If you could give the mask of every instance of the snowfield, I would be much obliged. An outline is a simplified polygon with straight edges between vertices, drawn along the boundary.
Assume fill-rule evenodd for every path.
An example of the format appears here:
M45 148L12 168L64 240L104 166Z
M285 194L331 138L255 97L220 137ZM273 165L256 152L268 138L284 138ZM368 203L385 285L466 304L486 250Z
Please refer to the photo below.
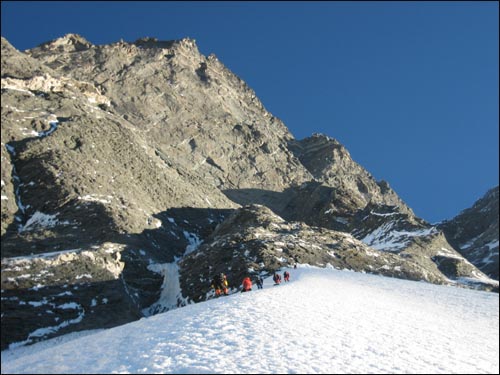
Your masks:
M270 277L264 281L264 289L235 294L163 313L112 329L75 333L32 345L2 351L1 373L462 373L499 373L499 294L332 269L321 269L304 266L289 270L292 281L274 287Z

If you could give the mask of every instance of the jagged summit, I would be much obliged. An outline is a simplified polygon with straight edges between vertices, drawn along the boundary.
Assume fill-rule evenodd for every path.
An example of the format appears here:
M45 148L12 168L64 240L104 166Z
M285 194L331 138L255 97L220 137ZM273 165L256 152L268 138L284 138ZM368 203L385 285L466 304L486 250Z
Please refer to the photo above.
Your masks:
M46 53L52 51L59 53L64 52L70 52L81 51L93 47L97 47L82 36L74 33L68 33L62 37L43 43L36 47L25 51L32 53L40 49ZM159 40L158 38L146 36L139 38L132 42L127 42L122 39L115 43L109 44L105 44L102 46L127 45L133 45L144 48L149 48L168 49L175 45L181 45L185 47L190 48L196 51L198 50L195 39L187 37L175 40Z
M82 51L92 47L94 45L80 35L72 33L69 33L61 37L53 40L42 44L37 47L45 51L62 52L69 52Z

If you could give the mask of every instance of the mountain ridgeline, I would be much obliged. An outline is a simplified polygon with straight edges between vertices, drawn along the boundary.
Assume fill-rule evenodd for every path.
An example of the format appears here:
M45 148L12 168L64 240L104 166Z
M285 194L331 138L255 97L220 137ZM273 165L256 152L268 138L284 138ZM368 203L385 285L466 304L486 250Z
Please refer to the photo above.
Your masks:
M75 331L110 327L213 297L209 282L217 272L226 272L231 290L236 292L244 276L269 275L278 269L299 263L336 268L490 291L498 291L498 187L454 219L434 226L417 217L385 181L376 181L337 140L318 133L302 140L295 139L283 123L265 109L253 90L219 61L216 55L202 56L191 38L166 42L147 37L131 43L122 41L107 45L94 45L78 35L70 34L21 53L2 37L1 50L1 162L2 350Z

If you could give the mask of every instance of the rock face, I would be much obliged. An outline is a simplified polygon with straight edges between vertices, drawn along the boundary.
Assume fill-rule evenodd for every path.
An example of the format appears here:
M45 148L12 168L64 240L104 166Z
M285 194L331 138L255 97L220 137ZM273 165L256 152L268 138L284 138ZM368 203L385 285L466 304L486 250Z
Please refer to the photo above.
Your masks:
M50 67L77 80L94 82L112 102L113 110L131 123L153 145L170 160L202 177L207 183L220 189L249 188L257 186L263 189L279 191L293 184L308 180L311 176L288 149L287 144L293 138L283 123L268 112L250 88L239 78L227 69L213 54L207 57L200 54L194 41L188 38L178 41L162 42L152 38L145 38L132 43L119 43L103 46L94 46L83 42L81 37L71 35L28 51L30 55ZM83 48L79 50L74 49L74 39ZM61 45L66 47L61 51Z
M290 146L294 153L317 181L337 189L343 196L350 197L352 207L349 211L364 208L368 203L381 204L399 207L401 211L413 214L412 210L405 204L389 186L387 182L383 181L378 182L362 167L352 159L348 151L336 140L327 136L319 134L313 134L313 136L299 141L293 141Z
M1 162L2 350L11 345L22 345L77 330L109 327L190 303L212 298L209 282L215 272L225 271L235 292L243 275L267 275L284 266L301 263L342 268L430 282L493 290L499 287L465 259L447 241L441 230L416 217L385 181L378 182L350 157L346 149L332 138L318 134L300 141L294 139L284 124L266 110L253 91L214 56L201 56L193 39L159 41L153 38L96 46L73 33L22 53L2 38Z
M497 186L489 191L470 208L466 209L454 218L448 221L442 223L438 226L445 234L448 240L461 254L472 262L477 267L486 274L492 278L498 280L499 276L499 187Z

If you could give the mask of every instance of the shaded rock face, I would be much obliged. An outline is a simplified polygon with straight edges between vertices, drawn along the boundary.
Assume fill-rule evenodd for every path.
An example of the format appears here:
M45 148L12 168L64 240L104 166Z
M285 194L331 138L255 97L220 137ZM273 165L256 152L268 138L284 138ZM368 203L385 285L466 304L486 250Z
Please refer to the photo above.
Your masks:
M464 210L453 219L440 223L439 227L445 234L448 240L461 254L472 262L477 267L486 274L492 278L498 280L499 276L499 187L497 186L489 191L470 208Z
M300 141L294 140L289 140L289 148L313 177L313 179L290 187L282 192L273 191L262 189L230 189L224 190L224 194L232 200L240 204L247 204L256 203L266 205L279 215L288 220L305 222L310 225L321 226L336 230L349 231L356 228L358 223L354 222L356 213L369 205L376 204L397 207L400 212L406 213L408 217L414 217L413 211L401 200L385 181L376 181L373 176L352 159L348 151L337 140L321 134L316 134Z
M1 302L2 316L2 325L1 336L3 350L6 343L29 344L41 339L71 332L76 328L85 329L112 327L137 319L141 316L129 294L125 291L122 277L124 264L121 260L121 247L108 242L99 247L95 247L88 251L70 250L63 252L55 252L37 256L9 258L2 259L2 298Z
M215 272L225 271L235 292L244 275L267 275L287 265L300 263L341 268L439 283L448 283L488 290L496 286L452 248L440 231L416 217L385 181L378 182L351 158L347 150L334 139L317 134L298 142L283 123L266 110L253 91L214 56L201 56L193 39L159 41L153 38L96 46L78 35L70 34L22 53L1 38L1 164L2 348L29 343L74 331L110 327L173 308L212 297L209 282Z

